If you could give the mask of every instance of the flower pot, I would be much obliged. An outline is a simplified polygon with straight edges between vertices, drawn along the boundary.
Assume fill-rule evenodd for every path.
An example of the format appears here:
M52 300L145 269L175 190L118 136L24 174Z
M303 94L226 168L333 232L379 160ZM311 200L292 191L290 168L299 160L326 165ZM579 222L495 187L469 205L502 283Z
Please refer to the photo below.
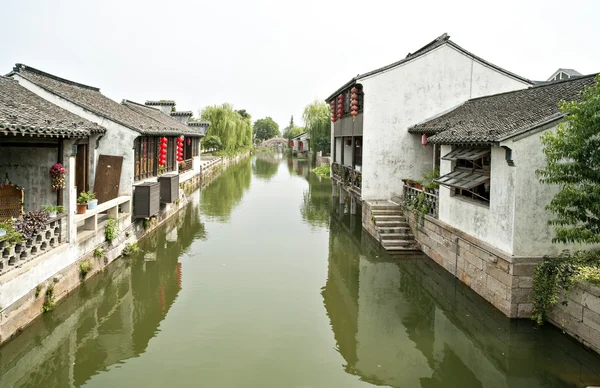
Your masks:
M86 214L87 204L79 204L78 202L77 207L77 214Z
M87 204L87 209L90 210L95 209L97 208L98 200L96 199L92 199L94 200L89 200Z
M57 211L51 211L49 212L48 213L48 217L51 218L55 218L57 215Z

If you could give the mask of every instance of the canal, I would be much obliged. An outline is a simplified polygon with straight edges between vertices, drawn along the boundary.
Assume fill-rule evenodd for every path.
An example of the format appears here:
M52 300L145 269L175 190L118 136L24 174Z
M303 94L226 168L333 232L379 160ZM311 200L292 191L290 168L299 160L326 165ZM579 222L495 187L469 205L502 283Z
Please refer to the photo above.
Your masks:
M229 168L203 189L192 194L187 207L140 243L141 253L129 259L120 259L85 284L0 349L0 387L372 387L580 387L600 384L600 359L549 325L537 329L529 320L510 321L425 256L393 258L380 251L361 230L360 220L350 218L345 209L331 202L331 183L312 174L307 163L264 153Z

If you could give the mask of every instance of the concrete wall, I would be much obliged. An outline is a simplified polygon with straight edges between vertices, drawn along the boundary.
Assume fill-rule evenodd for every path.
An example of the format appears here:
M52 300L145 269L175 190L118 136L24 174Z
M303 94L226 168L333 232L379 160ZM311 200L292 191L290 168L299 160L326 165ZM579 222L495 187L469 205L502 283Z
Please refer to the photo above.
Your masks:
M442 186L439 191L439 220L452 226L495 247L509 254L513 254L513 222L515 215L515 184L516 168L508 166L505 160L505 149L494 146L491 150L491 168L490 201L489 206L482 203L471 201L460 196L451 196L451 190ZM453 170L452 162L441 159L440 172L441 176ZM443 156L451 151L451 146L444 145L441 149L441 155Z
M344 142L343 146L344 152L344 161L343 165L350 167L352 167L352 151L353 153L352 145L346 145Z
M10 181L15 184L23 187L25 191L24 196L25 201L24 206L24 211L37 210L42 210L43 205L57 205L57 193L51 191L51 180L49 174L50 169L52 165L58 162L58 144L57 148L17 147L4 147L0 148L0 179L3 179L7 172ZM25 138L22 142L28 142Z
M77 115L90 121L97 123L107 129L106 134L101 138L99 148L94 150L95 144L90 146L90 151L94 151L94 166L96 165L98 156L102 154L107 155L122 156L124 157L119 190L119 195L131 195L134 173L134 150L133 152L134 139L140 135L139 133L112 121L104 118L54 94L50 93L16 74L12 77L20 82L19 84L41 97L52 103ZM95 174L95 167L93 168L94 174L90 173L91 177L90 186L92 190Z
M460 104L470 98L528 87L524 82L503 74L476 61L451 47L444 45L414 60L403 64L395 68L360 80L365 94L364 102L363 169L363 199L389 199L393 193L402 193L402 178L410 178L419 179L425 171L432 169L432 147L422 148L419 135L412 135L407 132L408 127Z

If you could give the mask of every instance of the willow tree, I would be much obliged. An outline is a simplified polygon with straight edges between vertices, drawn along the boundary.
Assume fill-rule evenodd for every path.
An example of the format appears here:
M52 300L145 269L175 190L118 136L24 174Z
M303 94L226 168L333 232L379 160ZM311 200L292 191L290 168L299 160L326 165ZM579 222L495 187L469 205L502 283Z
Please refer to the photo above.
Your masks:
M250 146L252 138L251 116L244 110L236 112L231 104L225 103L219 106L209 106L203 109L200 115L202 120L207 121L211 123L207 131L207 136L215 136L219 138L222 144L223 150L231 152L243 147Z
M310 136L310 148L313 158L318 151L322 151L329 152L331 144L331 133L330 112L330 108L327 103L316 100L305 107L302 118L305 124L306 130Z
M600 167L600 89L600 74L593 85L586 88L581 95L580 101L562 102L559 109L566 114L565 119L558 127L557 132L547 132L541 138L547 160L547 167L538 171L541 182L559 186L559 190L546 208L555 216L550 220L556 231L555 242L568 243L574 242L583 243L600 243Z

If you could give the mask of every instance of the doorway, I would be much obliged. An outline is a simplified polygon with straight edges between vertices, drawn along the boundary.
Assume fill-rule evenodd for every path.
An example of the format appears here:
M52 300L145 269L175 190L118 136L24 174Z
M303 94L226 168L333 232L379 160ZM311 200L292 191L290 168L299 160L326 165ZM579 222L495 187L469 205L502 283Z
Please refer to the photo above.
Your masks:
M88 144L79 144L77 145L75 182L77 190L77 197L81 192L85 192L89 191L89 151Z

